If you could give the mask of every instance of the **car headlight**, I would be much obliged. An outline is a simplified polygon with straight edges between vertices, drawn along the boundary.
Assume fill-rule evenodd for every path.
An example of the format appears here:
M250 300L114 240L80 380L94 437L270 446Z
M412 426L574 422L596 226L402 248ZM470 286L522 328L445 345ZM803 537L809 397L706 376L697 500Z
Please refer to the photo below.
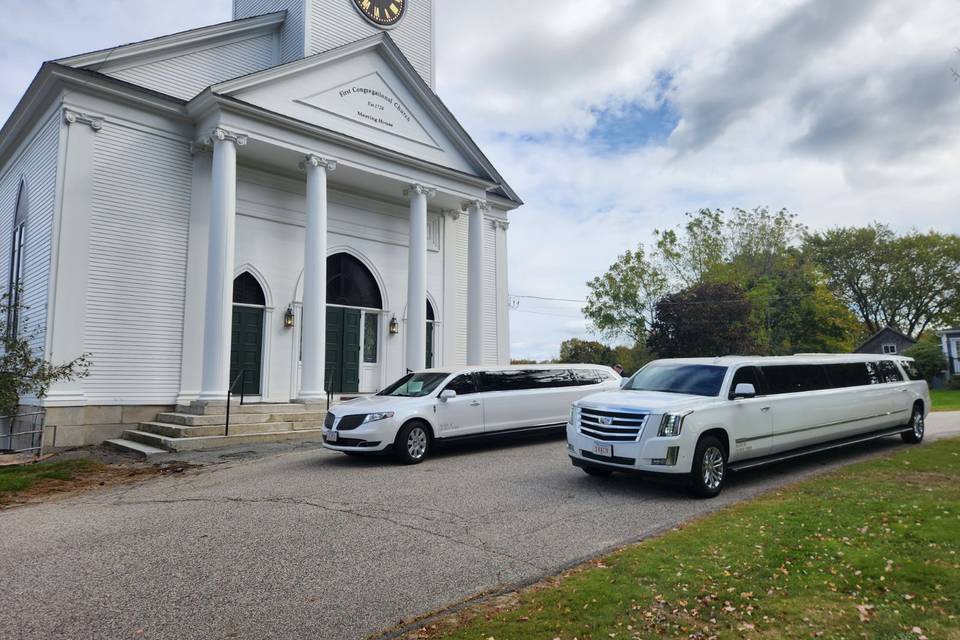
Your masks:
M569 423L576 426L578 417L578 408L574 405L572 405L570 414Z
M394 416L394 412L379 412L377 413L371 413L366 415L363 421L364 424L372 422L380 421L386 419L392 418Z
M692 412L688 411L683 413L672 413L664 414L662 418L658 434L661 437L672 437L680 435L684 419Z

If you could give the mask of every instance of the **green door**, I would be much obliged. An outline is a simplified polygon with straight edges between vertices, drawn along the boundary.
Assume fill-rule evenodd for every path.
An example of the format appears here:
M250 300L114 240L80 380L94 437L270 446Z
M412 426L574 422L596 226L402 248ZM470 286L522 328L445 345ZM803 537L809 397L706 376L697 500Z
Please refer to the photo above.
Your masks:
M425 368L429 369L433 367L433 363L434 351L433 347L434 327L434 322L427 322L426 331L426 349Z
M361 310L338 307L327 307L325 383L328 391L336 393L356 393L359 389L360 346L361 332Z
M234 383L242 372L243 378L232 388L233 394L260 395L262 359L264 311L260 308L234 306L232 320L230 375L230 384Z

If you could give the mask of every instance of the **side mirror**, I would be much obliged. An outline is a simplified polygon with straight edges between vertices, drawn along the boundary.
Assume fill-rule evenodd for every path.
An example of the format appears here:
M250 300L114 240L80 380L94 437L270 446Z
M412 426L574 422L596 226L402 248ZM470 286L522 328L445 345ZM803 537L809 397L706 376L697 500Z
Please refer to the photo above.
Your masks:
M736 385L733 396L734 399L754 398L757 394L754 385L750 383L740 383Z
M458 396L455 390L449 389L445 389L439 394L439 399L444 402L445 402Z

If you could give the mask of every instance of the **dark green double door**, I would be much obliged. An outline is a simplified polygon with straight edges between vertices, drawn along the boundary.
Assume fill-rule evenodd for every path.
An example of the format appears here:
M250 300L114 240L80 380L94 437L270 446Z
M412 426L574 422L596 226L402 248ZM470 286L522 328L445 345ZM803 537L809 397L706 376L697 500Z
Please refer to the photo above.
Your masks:
M230 382L234 394L253 395L260 395L261 380L264 320L264 308L238 306L234 305L233 309L232 324L230 370ZM242 380L238 379L242 372Z
M359 391L360 352L361 332L361 311L357 309L327 306L326 339L325 384L328 391L336 393L355 393Z

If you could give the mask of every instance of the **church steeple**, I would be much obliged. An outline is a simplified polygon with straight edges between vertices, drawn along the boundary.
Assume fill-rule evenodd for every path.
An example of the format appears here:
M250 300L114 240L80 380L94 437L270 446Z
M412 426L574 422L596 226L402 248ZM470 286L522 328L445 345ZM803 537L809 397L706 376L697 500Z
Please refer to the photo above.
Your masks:
M435 89L434 20L434 0L233 0L233 16L237 19L283 10L287 10L287 18L281 31L280 53L282 62L287 62L328 50L369 36L388 28L391 37L427 83Z

